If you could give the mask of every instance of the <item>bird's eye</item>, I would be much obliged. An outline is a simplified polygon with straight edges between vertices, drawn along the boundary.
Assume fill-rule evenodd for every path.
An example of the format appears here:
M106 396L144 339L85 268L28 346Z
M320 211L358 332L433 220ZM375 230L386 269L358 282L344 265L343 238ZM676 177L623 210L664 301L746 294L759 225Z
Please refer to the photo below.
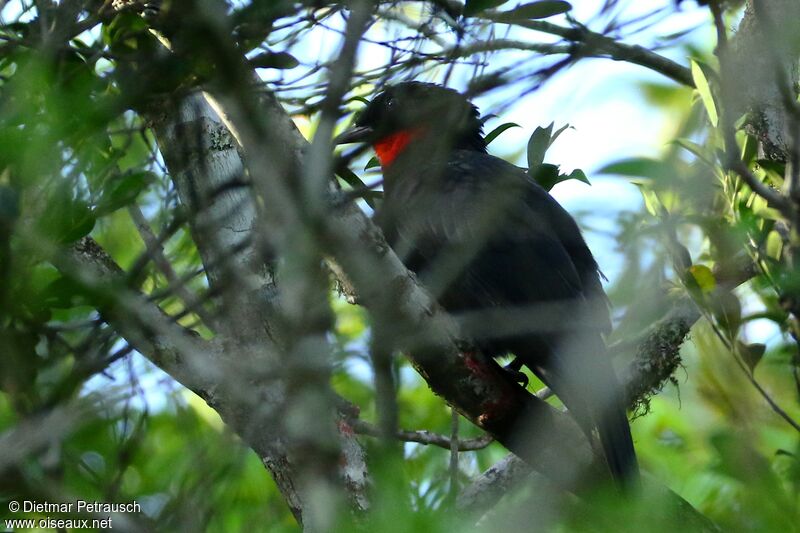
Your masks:
M392 109L396 106L397 102L395 98L390 98L386 105L388 109Z

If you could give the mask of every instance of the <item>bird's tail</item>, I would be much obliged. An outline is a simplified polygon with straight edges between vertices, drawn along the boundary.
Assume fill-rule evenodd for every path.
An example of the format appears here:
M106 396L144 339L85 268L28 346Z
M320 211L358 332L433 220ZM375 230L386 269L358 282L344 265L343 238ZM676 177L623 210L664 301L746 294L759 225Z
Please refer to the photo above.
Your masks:
M607 406L601 411L594 414L595 422L605 457L612 476L624 489L634 489L639 483L640 474L629 423L627 417L621 394L617 394Z
M601 339L598 334L598 342L579 343L583 346L569 346L570 357L556 356L551 358L551 364L533 369L562 401L590 439L592 431L596 429L611 476L625 490L634 489L639 483L639 469L625 406L623 393Z

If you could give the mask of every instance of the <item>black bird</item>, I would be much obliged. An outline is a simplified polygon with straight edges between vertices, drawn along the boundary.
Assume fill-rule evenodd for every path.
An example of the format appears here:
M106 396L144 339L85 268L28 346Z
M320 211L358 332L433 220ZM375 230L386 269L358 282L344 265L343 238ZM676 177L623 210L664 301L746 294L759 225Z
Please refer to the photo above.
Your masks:
M525 364L557 394L588 435L596 428L612 476L625 485L638 478L638 466L621 392L604 345L603 335L610 330L608 301L601 285L601 273L573 218L525 171L487 153L477 108L458 92L434 84L407 82L389 87L373 99L356 119L355 128L339 137L338 142L371 142L381 163L384 179L384 201L375 217L387 239L409 269L413 270L449 313L474 319L464 321L466 333L485 354L494 357L514 354L513 370Z

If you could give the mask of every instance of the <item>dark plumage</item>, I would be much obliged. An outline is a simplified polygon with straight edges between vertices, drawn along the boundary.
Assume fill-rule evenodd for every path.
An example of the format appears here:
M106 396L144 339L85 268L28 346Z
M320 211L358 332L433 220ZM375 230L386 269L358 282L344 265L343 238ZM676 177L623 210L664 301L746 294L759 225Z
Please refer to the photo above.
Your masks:
M487 153L477 109L459 93L436 85L411 82L388 88L374 99L358 117L356 138L372 141L383 164L385 198L376 218L386 237L408 268L414 271L448 311L456 316L513 310L523 314L525 327L509 328L510 334L499 334L512 320L473 320L466 331L485 354L494 357L513 354L552 388L587 432L596 427L612 474L619 479L632 479L639 474L629 428L617 382L601 336L610 329L608 307L597 264L572 217L523 170Z

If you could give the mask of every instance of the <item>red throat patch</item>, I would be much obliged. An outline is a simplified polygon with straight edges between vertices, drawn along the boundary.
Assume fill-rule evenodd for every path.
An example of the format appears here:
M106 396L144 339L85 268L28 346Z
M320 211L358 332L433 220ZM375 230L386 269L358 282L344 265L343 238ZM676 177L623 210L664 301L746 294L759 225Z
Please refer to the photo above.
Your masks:
M399 132L391 134L374 143L373 147L382 167L386 169L395 159L407 146L411 142L418 136L418 132L413 130L404 130Z

